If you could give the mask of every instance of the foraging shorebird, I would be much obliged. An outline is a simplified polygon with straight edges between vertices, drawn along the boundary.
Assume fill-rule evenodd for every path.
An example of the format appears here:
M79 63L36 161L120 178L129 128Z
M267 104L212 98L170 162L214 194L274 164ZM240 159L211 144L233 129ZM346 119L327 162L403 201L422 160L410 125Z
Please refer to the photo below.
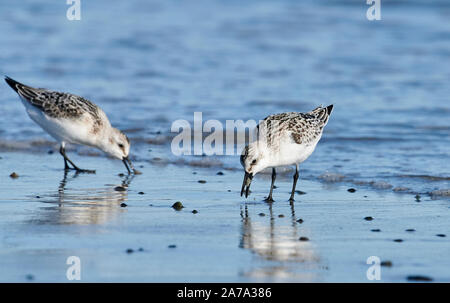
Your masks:
M265 200L268 202L273 202L272 194L276 177L276 166L295 165L295 173L293 179L293 184L291 194L289 201L294 201L295 189L299 175L298 170L298 166L310 156L314 150L322 135L323 129L327 123L334 105L330 105L326 107L320 106L313 110L307 113L301 113L293 112L270 115L260 122L255 131L256 140L248 145L244 148L240 158L241 163L245 171L245 174L241 190L241 196L245 193L246 199L249 194L249 189L254 175L266 168L272 167L272 180L269 195Z
M98 148L107 154L115 158L122 160L128 172L139 173L134 168L129 158L130 141L124 133L117 129L112 127L105 113L96 105L88 100L73 94L53 91L41 88L34 88L20 83L6 76L5 80L14 91L16 91L25 107L29 117L60 143L60 154L64 157L65 170L74 169L78 172L95 173L95 170L91 170L81 169L72 162L66 154L65 149L66 143L85 145ZM73 168L68 165L71 164Z

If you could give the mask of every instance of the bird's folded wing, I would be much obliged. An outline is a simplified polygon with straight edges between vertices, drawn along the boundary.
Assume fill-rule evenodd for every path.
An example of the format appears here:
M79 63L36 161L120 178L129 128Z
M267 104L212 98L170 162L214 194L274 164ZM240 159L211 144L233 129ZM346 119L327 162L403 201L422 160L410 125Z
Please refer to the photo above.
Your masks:
M37 107L50 117L67 118L77 118L86 113L90 114L94 118L98 119L98 107L87 99L72 94L38 89L27 89L21 91L20 95L27 99L31 104Z

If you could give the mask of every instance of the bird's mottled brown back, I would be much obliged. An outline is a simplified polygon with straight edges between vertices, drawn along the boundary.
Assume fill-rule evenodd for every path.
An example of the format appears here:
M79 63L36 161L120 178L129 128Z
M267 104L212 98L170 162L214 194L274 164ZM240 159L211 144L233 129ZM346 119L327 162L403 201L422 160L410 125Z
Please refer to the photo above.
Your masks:
M319 107L308 113L303 113L291 112L272 115L265 118L258 127L258 131L263 131L265 134L268 146L276 146L275 138L279 139L281 138L280 134L284 134L284 136L290 136L293 141L298 144L308 144L316 140L321 134L325 125L327 124L329 116L329 108Z
M93 120L94 124L94 127L99 128L102 124L102 120L100 116L100 111L98 107L90 101L82 97L68 93L57 92L39 88L34 88L23 85L17 87L19 95L26 99L29 103L38 108L47 115L54 118L73 119L79 118L84 114L89 114Z

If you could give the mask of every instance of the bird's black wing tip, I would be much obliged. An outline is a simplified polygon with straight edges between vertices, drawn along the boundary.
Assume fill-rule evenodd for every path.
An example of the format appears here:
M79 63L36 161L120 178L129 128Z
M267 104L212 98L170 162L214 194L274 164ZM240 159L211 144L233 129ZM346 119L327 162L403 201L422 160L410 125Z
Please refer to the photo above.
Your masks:
M327 111L327 114L330 115L332 111L333 107L333 104L330 105L326 107Z
M18 82L8 76L6 74L4 77L6 82Z
M9 77L5 75L5 82L13 89L17 92L18 92L18 88L17 85L19 84L20 86L20 83Z

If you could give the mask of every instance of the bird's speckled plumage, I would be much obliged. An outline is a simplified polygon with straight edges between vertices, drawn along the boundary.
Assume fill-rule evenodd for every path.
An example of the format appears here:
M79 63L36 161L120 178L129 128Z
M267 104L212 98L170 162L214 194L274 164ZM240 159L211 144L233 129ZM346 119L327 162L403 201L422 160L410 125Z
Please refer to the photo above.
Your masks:
M320 106L310 112L306 113L291 112L272 115L267 117L258 125L257 130L258 130L257 137L258 139L262 136L267 136L267 144L276 148L276 146L280 141L280 136L290 137L296 144L309 144L315 141L321 134L325 125L328 121L329 116L328 109Z
M5 79L15 91L24 99L32 105L40 110L48 116L53 118L70 119L79 119L83 114L88 114L92 120L93 124L92 132L96 133L104 123L103 113L99 107L90 101L82 97L73 94L48 90L43 88L34 88L20 83L10 78Z

